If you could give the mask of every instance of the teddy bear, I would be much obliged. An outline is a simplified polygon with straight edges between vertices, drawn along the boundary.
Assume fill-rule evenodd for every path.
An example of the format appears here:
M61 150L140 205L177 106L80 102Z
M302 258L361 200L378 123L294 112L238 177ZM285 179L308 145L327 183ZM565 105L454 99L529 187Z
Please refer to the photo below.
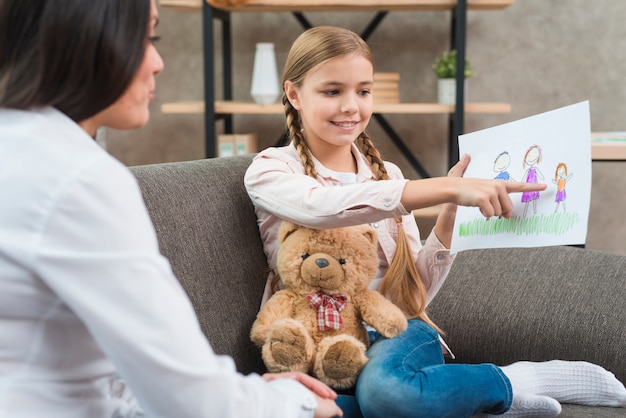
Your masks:
M304 227L283 220L278 233L279 247L277 257L277 270L284 287L273 295L262 308L253 324L250 335L253 342L261 348L263 361L270 372L300 371L311 374L330 386L339 389L352 387L367 360L366 353L369 341L364 321L384 336L390 338L398 335L407 328L407 318L400 309L377 292L367 288L378 270L377 239L375 230L368 225L319 230Z

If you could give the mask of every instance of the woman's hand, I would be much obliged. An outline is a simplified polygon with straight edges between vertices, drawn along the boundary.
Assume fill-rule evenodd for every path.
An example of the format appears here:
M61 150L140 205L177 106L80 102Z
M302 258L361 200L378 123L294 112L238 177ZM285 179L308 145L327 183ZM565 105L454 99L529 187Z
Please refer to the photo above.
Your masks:
M316 396L318 402L318 406L315 411L314 418L326 418L343 417L343 412L335 402L334 400L320 397L314 393L314 396Z
M315 411L314 418L323 418L342 417L343 413L340 408L336 405L335 400L337 396L336 392L322 382L315 378L304 373L298 372L286 372L282 373L267 373L262 376L264 380L269 381L277 379L292 379L299 382L312 391L318 402L318 406Z

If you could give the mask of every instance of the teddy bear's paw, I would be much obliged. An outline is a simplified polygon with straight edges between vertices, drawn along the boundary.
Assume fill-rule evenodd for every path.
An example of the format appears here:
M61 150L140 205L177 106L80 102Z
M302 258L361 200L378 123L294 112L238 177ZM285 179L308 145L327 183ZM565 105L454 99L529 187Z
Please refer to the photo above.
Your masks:
M395 337L405 331L408 327L408 323L406 318L402 313L400 316L390 317L389 320L382 321L377 328L380 333L387 338L391 338Z
M353 387L361 370L367 361L365 345L354 337L344 334L332 337L323 339L318 346L318 352L316 356L314 372L318 378L332 387L339 389L343 389Z
M263 359L267 367L270 372L299 371L308 372L314 349L314 344L308 333L302 324L298 321L291 319L283 319L275 322L270 328L267 341L263 347L262 352Z

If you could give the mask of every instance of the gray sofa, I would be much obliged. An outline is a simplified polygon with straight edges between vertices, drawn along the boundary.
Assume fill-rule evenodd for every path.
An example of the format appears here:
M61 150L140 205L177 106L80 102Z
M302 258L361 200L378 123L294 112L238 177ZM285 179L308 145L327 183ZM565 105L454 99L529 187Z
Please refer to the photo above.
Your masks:
M477 250L459 253L446 283L430 308L431 317L447 332L446 339L460 362L490 362L502 365L521 359L540 361L554 358L591 361L611 370L622 382L626 382L626 256L570 247L550 247L529 249ZM159 238L162 253L170 260L174 271L189 295L204 331L216 352L232 355L241 373L262 372L264 368L259 351L249 340L249 330L257 312L265 280L267 267L258 232L253 208L243 186L243 175L252 157L239 156L195 161L131 167L138 180ZM626 417L626 408L598 408L564 405L562 417Z

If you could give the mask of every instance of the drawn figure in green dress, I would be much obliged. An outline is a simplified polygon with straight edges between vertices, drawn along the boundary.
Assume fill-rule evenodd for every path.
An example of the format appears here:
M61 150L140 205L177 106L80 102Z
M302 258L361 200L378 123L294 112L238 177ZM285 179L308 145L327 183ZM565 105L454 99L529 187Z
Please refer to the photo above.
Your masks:
M538 166L542 159L542 153L541 148L537 145L532 145L527 151L524 158L523 167L526 171L523 177L526 183L537 183L545 178L539 169ZM527 214L529 203L533 202L533 214L537 214L537 203L540 193L536 190L531 192L523 192L521 201L526 204L524 210L523 217L525 218Z
M566 191L565 189L567 181L568 183L573 175L573 173L568 173L568 169L565 163L562 162L557 165L555 172L555 176L552 182L557 185L557 190L555 198L556 205L555 210L556 214L561 204L565 213L566 209Z
M493 171L499 174L494 179L498 179L510 181L515 181L510 175L510 174L507 170L510 164L511 160L509 153L506 150L497 156L494 163Z

